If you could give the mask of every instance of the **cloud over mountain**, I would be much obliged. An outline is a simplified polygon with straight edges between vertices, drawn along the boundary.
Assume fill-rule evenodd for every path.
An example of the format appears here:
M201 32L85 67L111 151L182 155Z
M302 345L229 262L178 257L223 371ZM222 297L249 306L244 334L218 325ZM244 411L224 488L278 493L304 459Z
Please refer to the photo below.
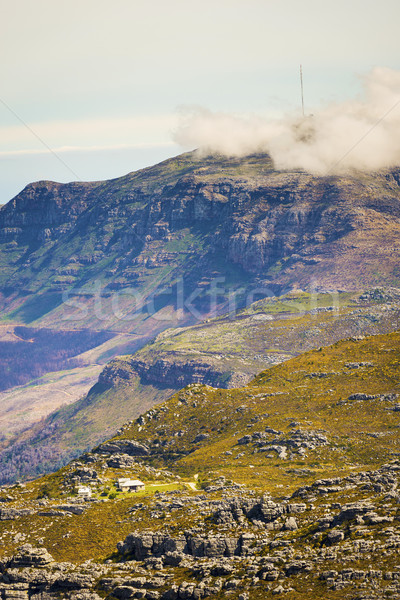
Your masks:
M363 79L363 93L361 97L338 103L330 104L304 117L298 114L288 114L283 118L269 121L262 117L254 115L246 116L212 112L206 109L192 110L185 115L173 138L185 148L198 147L201 154L220 153L229 156L243 156L260 151L269 152L277 168L300 168L319 174L344 171L352 168L369 171L400 164L400 71L377 66Z

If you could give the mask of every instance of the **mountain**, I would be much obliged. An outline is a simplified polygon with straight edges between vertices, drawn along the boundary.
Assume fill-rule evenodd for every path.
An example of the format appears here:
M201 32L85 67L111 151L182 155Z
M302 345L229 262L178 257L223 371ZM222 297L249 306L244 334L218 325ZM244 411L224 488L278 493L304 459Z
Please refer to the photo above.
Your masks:
M192 384L122 428L119 434L53 474L23 485L8 486L0 491L0 588L4 598L90 600L136 598L163 600L218 598L265 600L281 594L290 599L375 600L400 596L398 556L400 529L398 512L400 475L399 378L400 336L399 332L369 337L354 337L302 354L261 373L245 387L227 390ZM145 490L134 494L118 490L116 483L120 476L143 480ZM78 498L77 491L82 484L90 487L93 493L87 501Z
M377 285L399 285L400 169L371 173L354 172L347 175L318 177L302 172L275 171L269 156L261 154L238 159L215 156L200 158L194 153L187 153L152 167L107 182L59 184L45 181L31 184L0 210L0 250L2 309L11 318L48 327L156 331L166 327L165 320L186 322L227 306L229 294L238 294L237 302L244 304L251 292L252 300L293 287L358 290ZM170 314L173 306L179 314Z
M289 599L376 600L399 597L400 407L399 260L400 170L318 177L302 172L276 171L266 154L234 159L190 153L109 182L58 184L44 181L30 185L0 210L1 324L0 354L5 362L3 387L19 383L19 404L9 416L9 425L30 412L29 396L51 375L54 390L62 375L76 370L77 381L108 362L90 392L20 431L6 425L0 460L3 483L62 466L55 472L25 483L11 483L0 488L0 597L24 600L122 600L134 597L155 600L201 599L264 600L282 594ZM118 478L142 479L145 489L134 494L120 490Z

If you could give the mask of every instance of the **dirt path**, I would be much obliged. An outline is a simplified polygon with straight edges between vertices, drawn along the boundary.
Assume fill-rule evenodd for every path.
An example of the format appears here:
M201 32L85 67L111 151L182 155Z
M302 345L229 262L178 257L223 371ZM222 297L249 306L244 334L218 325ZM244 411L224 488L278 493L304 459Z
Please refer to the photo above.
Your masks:
M198 491L197 484L197 482L199 474L195 474L194 477L195 482L185 482L186 485L190 488L195 491Z

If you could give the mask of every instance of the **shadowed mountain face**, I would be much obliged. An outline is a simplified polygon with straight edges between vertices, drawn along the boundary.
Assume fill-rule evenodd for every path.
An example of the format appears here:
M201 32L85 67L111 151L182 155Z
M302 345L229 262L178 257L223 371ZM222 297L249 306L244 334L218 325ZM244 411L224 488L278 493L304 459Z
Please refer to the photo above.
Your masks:
M240 304L245 303L250 291L256 289L259 297L291 288L358 289L379 284L399 286L400 169L370 174L355 172L345 176L316 177L304 172L275 172L268 155L256 155L240 159L214 157L200 158L189 152L148 169L106 182L60 184L44 181L29 185L16 197L0 210L0 250L2 309L28 324L39 319L43 325L61 327L64 318L70 327L109 328L127 330L140 326L156 331L166 327L159 321L151 326L148 317L173 306L182 323L214 311L227 309L228 295L240 291Z

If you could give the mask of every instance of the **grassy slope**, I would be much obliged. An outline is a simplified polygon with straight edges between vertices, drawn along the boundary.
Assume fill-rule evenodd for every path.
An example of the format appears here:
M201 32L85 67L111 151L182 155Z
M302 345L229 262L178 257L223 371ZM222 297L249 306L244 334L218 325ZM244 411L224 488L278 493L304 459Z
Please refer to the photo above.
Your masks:
M346 339L328 347L306 353L260 374L247 386L240 389L224 390L198 385L189 386L143 416L145 424L127 424L115 439L134 439L150 445L154 455L145 461L160 469L165 467L190 481L198 472L200 482L223 475L254 488L279 494L283 486L286 494L299 486L318 478L342 475L350 471L376 467L389 459L395 453L400 451L400 412L392 411L393 401L378 398L362 401L346 400L351 394L364 393L372 395L400 393L400 332L360 339ZM256 453L252 444L238 445L238 438L255 431L263 431L267 426L281 431L286 438L293 429L293 420L297 429L323 431L329 441L328 445L311 450L303 457L295 454L286 460L278 459L276 453ZM354 362L372 363L354 370L345 365ZM42 484L40 480L28 484L28 490L38 490ZM210 437L195 444L193 440L200 433L206 433ZM57 482L60 474L45 476L47 481ZM103 400L117 405L110 392ZM329 373L326 377L313 376L312 373ZM173 435L178 431L184 432L179 436Z
M400 332L357 340L347 339L327 348L306 353L262 373L248 386L241 389L221 390L203 386L193 386L178 394L155 411L157 416L148 421L145 427L134 425L126 429L123 436L145 442L166 440L170 442L154 461L164 463L182 475L200 472L205 479L212 470L253 486L271 490L283 484L290 490L304 479L286 471L290 467L309 469L310 473L305 479L334 475L352 468L372 467L388 459L392 452L400 451L399 413L388 410L394 403L377 399L362 401L345 401L349 396L356 393L377 394L400 393ZM275 452L271 459L264 453L254 453L252 444L237 446L238 438L253 431L263 431L267 425L289 436L293 420L306 430L324 430L330 445L309 452L307 457L293 456L293 461L276 460ZM207 433L210 437L197 445L192 442L198 433ZM356 369L345 365L354 362L373 363ZM173 436L179 430L185 432L179 437ZM320 377L312 373L327 373ZM232 451L234 455L226 455L225 451Z
M226 318L215 319L192 327L166 331L132 356L115 359L110 365L115 379L111 390L96 385L89 395L70 405L62 407L33 429L28 431L19 439L32 448L51 447L57 451L57 462L61 456L66 460L112 435L124 422L135 418L144 411L164 401L178 389L178 385L139 381L130 361L137 359L149 364L160 359L175 363L207 364L224 374L220 379L228 379L234 373L244 374L248 378L275 363L294 355L347 336L390 331L400 326L400 314L395 302L389 303L387 294L382 297L376 293L360 299L358 294L342 294L337 298L339 310L323 311L335 300L328 294L321 294L314 298L304 293L293 293L284 297L258 301L232 319ZM99 360L113 350L117 337L102 346L100 350L95 349L81 356L86 361ZM42 393L43 387L32 387L32 394ZM119 369L130 379L117 378ZM46 459L43 469L50 470L52 464ZM49 389L50 393L58 385L56 380ZM27 473L25 466L20 475L25 477ZM123 348L124 339L119 341Z
M190 386L156 409L144 414L144 423L127 426L118 438L132 438L150 444L155 453L163 440L170 442L158 456L140 461L133 467L122 470L106 468L103 458L94 456L91 465L102 475L96 493L106 492L82 514L75 517L27 515L11 522L0 521L0 555L9 554L23 541L46 546L56 559L78 563L90 558L100 560L113 555L116 542L132 530L170 531L173 535L197 524L205 534L228 530L214 525L200 514L179 510L161 518L153 513L157 500L155 490L181 489L182 498L196 495L196 491L182 489L198 473L198 485L204 486L222 475L245 484L246 488L270 492L276 497L286 497L298 487L324 477L340 476L380 466L400 450L400 413L392 410L396 400L377 398L360 401L347 399L353 393L376 395L400 393L400 332L361 339L347 339L316 351L311 351L262 373L247 387L236 390L218 390L205 386ZM319 571L349 567L369 570L372 560L374 569L394 570L398 560L396 552L353 557L344 551L343 559L324 558L324 535L315 538L316 521L324 516L327 507L352 501L373 501L380 513L398 514L395 502L365 486L338 492L329 492L314 502L311 516L308 511L297 517L300 529L295 532L269 533L277 543L289 544L300 557L307 547L320 550ZM294 456L284 461L264 453L254 453L252 445L236 445L241 436L271 426L289 436L293 419L302 430L323 430L329 441L329 445L307 451L304 457ZM50 503L64 502L69 492L64 483L78 465L74 463L23 488L13 487L6 492L15 499L6 506L39 508L36 499L46 493L51 497ZM283 584L294 588L284 596L291 599L334 599L353 598L352 587L336 591L329 589L313 574L311 579L301 573ZM146 484L146 492L133 497L122 494L108 497L116 478L123 474L141 478ZM273 598L272 589L261 582L250 591L252 600ZM368 531L364 534L355 527L347 530L348 542L371 535ZM373 533L374 539L386 541L385 525L376 525ZM188 572L176 569L174 581L191 578ZM194 445L193 439L200 432L207 432L210 437ZM133 516L128 510L139 501L143 508ZM211 500L220 498L221 492L216 491L207 497ZM365 365L355 369L348 363L361 362ZM242 528L235 526L233 535L238 535ZM181 437L174 436L177 430L185 431ZM329 373L322 378L314 374ZM240 589L231 598L237 599ZM136 569L135 562L129 568Z
M59 422L58 434L57 439L61 435L61 441L60 448L78 451L90 447L111 435L126 421L136 418L144 411L163 401L174 393L174 389L168 388L160 389L153 386L143 386L137 377L126 386L122 385L115 389L99 390L97 386L85 397L73 405L61 409L50 417L48 424Z

